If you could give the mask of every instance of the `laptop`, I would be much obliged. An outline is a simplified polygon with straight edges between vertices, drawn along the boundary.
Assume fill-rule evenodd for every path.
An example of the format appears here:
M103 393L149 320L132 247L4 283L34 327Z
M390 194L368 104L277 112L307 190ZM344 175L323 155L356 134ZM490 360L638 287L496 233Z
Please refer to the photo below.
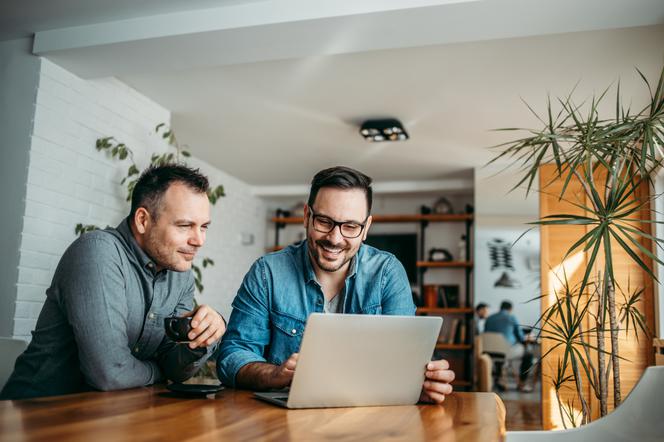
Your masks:
M400 405L412 405L418 401L425 376L425 368L432 356L442 323L442 317L408 316L387 316L313 313L308 319L301 346L297 365L289 392L256 392L255 397L288 408L311 408Z

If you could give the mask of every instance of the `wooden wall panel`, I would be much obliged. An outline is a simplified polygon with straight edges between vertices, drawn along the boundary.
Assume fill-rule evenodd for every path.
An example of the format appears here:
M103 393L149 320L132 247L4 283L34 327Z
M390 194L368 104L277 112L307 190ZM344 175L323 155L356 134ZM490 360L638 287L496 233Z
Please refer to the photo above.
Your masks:
M543 297L541 304L541 312L545 311L555 301L554 290L560 287L559 279L563 279L563 268L566 273L569 283L573 286L580 283L587 264L588 255L579 250L562 262L570 246L586 232L587 228L583 226L548 226L541 229L541 280ZM567 189L566 201L558 201L563 182L555 179L555 165L546 165L540 168L540 216L564 213L583 215L583 210L573 205L570 201L587 205L579 182L572 181ZM646 367L653 364L653 356L651 340L641 333L636 340L634 333L630 332L629 338L621 331L619 342L620 355L629 361L621 361L621 392L624 399L635 384ZM642 286L645 290L638 308L645 314L648 326L652 330L654 326L654 310L653 283L649 276L638 267L617 243L612 245L614 261L614 271L619 285L627 292L628 282L631 290ZM555 374L557 357L563 354L563 350L554 350L542 363L542 399L543 425L545 429L558 429L563 427L551 378ZM591 392L591 387L585 382L584 391L593 412L593 419L599 417L599 403ZM574 400L576 408L580 411L580 404L576 397L572 383L560 394L563 402ZM636 198L648 197L648 187L643 185L636 194ZM552 348L552 342L545 339L542 343L542 355ZM645 207L640 214L642 219L649 217L649 208ZM609 390L610 405L609 409L613 409L613 391ZM603 268L603 260L599 258L595 265L599 269ZM610 342L607 335L606 348L610 350ZM642 259L652 265L643 254ZM596 182L601 183L602 179L599 175ZM585 325L586 329L591 326L589 321ZM623 297L617 292L618 299Z

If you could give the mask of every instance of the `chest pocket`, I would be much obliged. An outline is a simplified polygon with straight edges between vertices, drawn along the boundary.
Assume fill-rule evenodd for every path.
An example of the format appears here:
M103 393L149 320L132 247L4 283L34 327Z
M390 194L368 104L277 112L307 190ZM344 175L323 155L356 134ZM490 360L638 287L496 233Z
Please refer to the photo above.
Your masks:
M285 361L292 353L298 352L305 327L306 321L299 320L289 316L273 311L271 315L272 336L268 359L272 363L279 365Z

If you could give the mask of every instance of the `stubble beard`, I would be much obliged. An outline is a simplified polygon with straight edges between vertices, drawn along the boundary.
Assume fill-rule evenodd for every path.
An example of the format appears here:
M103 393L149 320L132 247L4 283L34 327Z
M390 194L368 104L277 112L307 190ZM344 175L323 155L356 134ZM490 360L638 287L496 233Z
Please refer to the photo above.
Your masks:
M350 249L344 248L345 257L340 264L337 265L331 264L321 258L317 247L321 247L325 246L329 248L338 247L327 240L315 240L309 236L307 236L308 247L310 255L320 269L326 272L332 273L337 271L344 267L355 255L357 251L349 255L348 250Z
M185 260L183 265L176 257L171 255L167 247L163 247L163 242L152 231L146 238L147 253L152 258L156 265L165 269L178 272L184 272L190 270L192 262Z

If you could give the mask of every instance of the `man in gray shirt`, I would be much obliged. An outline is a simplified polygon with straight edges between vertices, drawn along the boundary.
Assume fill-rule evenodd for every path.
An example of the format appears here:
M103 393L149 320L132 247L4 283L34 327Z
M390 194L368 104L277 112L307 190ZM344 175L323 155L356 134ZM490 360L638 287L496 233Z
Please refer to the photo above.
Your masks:
M197 171L180 165L165 165L147 169L140 177L133 192L131 214L116 227L84 234L67 249L58 265L29 346L17 360L14 371L0 395L0 399L14 399L64 394L90 390L114 390L148 385L163 380L183 381L192 376L215 350L225 328L225 322L219 313L204 304L194 310L194 278L190 269L196 253L203 244L210 221L210 207L207 195L208 179ZM189 344L175 343L164 334L164 318L169 316L192 316Z

